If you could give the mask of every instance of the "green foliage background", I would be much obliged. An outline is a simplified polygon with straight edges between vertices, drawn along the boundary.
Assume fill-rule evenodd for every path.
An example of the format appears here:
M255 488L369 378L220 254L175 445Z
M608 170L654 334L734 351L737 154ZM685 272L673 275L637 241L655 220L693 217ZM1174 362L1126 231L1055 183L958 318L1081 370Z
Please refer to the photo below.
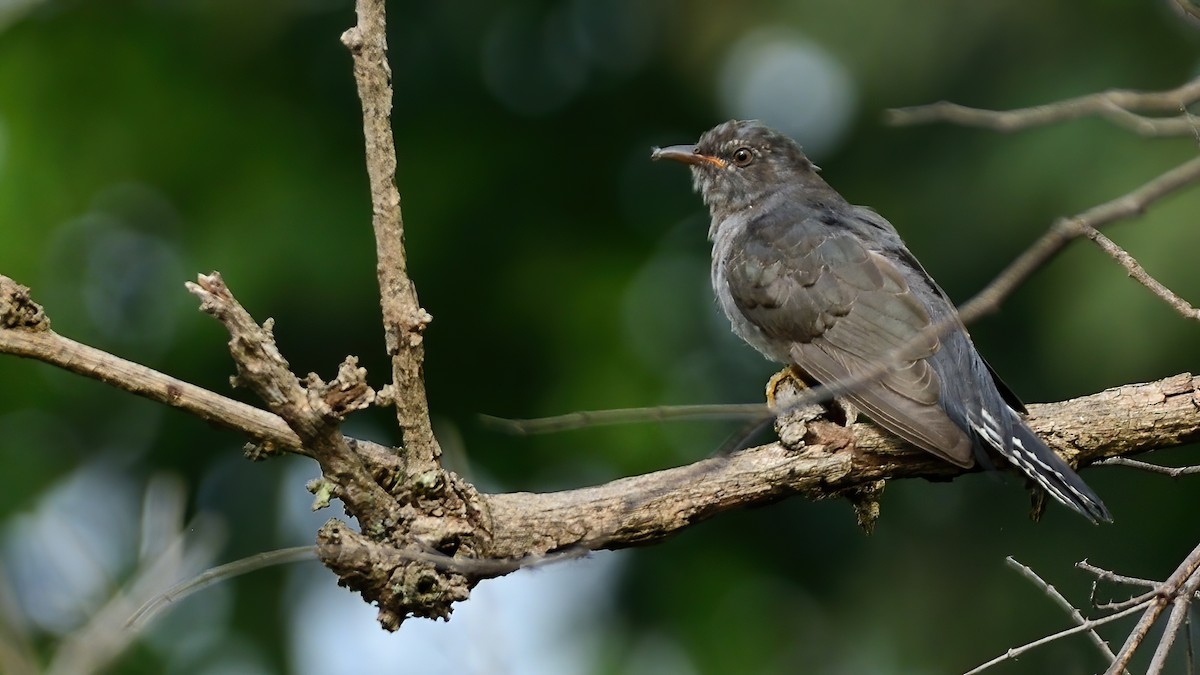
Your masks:
M1200 34L1161 3L1047 2L587 2L395 2L389 8L400 175L412 276L434 321L426 337L430 406L459 466L492 490L541 490L583 485L702 458L730 432L718 424L600 429L529 440L498 436L478 426L476 412L524 418L594 408L758 400L772 366L728 336L708 297L706 217L682 170L648 163L650 146L688 141L727 116L715 93L716 74L732 43L752 28L787 28L822 46L849 71L859 99L846 138L820 161L827 179L853 201L870 204L894 222L927 268L956 299L965 300L1053 221L1128 191L1197 152L1195 139L1143 140L1092 119L1010 136L943 126L903 129L882 126L883 109L944 99L993 109L1032 105L1111 87L1170 89L1195 74ZM258 319L274 316L280 347L297 372L330 375L345 354L358 354L378 386L385 373L358 105L340 32L354 22L349 2L121 2L44 2L11 17L0 35L0 271L31 287L61 333L223 393L232 369L219 326L199 314L182 283L215 268ZM1194 544L1194 485L1110 468L1085 471L1118 523L1097 529L1057 507L1033 525L1019 481L979 475L945 484L889 484L876 534L863 537L847 504L790 502L718 518L661 545L627 553L595 673L631 672L627 656L648 635L661 636L700 673L955 672L1068 624L1057 608L1002 563L1011 554L1084 602L1088 580L1070 566L1082 558L1136 576L1163 577ZM184 478L195 510L221 513L231 532L222 560L295 543L277 526L280 495L303 492L277 464L240 461L240 437L36 363L0 358L0 519L17 518L77 466L100 462L129 479L131 500L148 475L167 470ZM972 329L978 345L1013 387L1029 401L1054 400L1195 369L1195 330L1082 242L1041 271L1002 311ZM1110 232L1169 287L1200 301L1195 264L1200 193L1193 190ZM272 668L287 673L284 572L272 570L235 582L233 631ZM1090 646L1080 640L1045 649L1000 672L1090 672L1100 665ZM159 652L143 645L122 658L114 672L164 672ZM394 442L389 415L371 412L352 421L350 432ZM489 62L518 73L500 94L485 77Z

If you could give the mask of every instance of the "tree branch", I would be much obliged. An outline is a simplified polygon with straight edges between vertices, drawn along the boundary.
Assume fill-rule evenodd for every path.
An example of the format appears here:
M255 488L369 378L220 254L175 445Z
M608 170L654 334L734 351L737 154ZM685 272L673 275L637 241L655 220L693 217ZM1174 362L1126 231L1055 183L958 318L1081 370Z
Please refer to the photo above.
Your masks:
M959 309L960 319L968 323L997 310L1001 302L1036 271L1073 240L1105 225L1141 214L1156 201L1200 180L1200 156L1167 171L1125 195L1088 209L1078 215L1059 219L1047 232L1010 264L985 288Z
M1006 562L1023 576L1045 593L1054 603L1067 612L1073 622L1077 625L1086 624L1087 620L1078 609L1065 598L1055 587L1044 580L1030 567L1019 562L1010 556L1006 558ZM1086 633L1093 644L1101 653L1109 664L1116 659L1107 642L1103 640L1095 630L1087 630Z
M950 479L964 471L905 445L865 423L847 428L793 414L781 417L778 442L685 466L565 492L481 495L439 464L440 451L431 431L423 375L423 332L431 317L421 308L407 270L390 114L392 93L387 62L383 0L357 0L358 24L342 36L351 52L362 105L385 333L394 383L379 395L395 402L405 445L403 453L345 438L338 429L344 415L369 403L375 395L350 357L333 380L297 379L275 347L270 321L260 326L239 304L217 274L202 276L188 288L202 300L202 308L226 325L240 384L252 388L272 411L257 410L58 336L24 288L0 276L0 352L38 359L191 412L203 418L244 432L270 449L292 450L319 460L327 483L320 490L341 498L363 527L360 533L332 520L318 532L318 556L346 584L380 607L380 623L392 630L407 616L443 617L481 579L497 576L556 551L622 547L655 542L723 511L803 495L813 499L847 496L870 523L884 481L896 478ZM1074 466L1200 439L1200 379L1185 374L1147 384L1127 386L1060 403L1031 407L1031 427ZM1001 301L1070 240L1104 224L1139 213L1154 201L1200 179L1200 159L1181 165L1122 197L1060 222L961 311L964 322L998 307ZM453 565L424 559L430 552L466 563ZM1145 106L1159 105L1166 95L1137 95ZM1200 96L1200 79L1174 93ZM826 391L845 389L854 383L834 383ZM1109 92L1114 101L1129 93Z
M279 417L229 400L119 359L92 359L94 350L54 334L24 288L0 276L0 350L51 363L189 411L200 411L226 427L280 442L281 449L304 447L314 456L358 450L358 459L340 459L350 466L331 471L355 486L372 477L378 485L394 485L386 501L375 488L365 488L361 498L350 497L346 506L356 517L375 508L405 525L377 542L333 523L325 527L323 559L356 568L407 569L417 564L401 549L414 541L449 555L484 558L519 558L584 544L591 548L613 548L653 542L726 510L777 501L792 495L820 498L873 494L880 480L899 478L949 479L965 471L905 445L864 422L847 429L823 420L780 430L780 437L794 440L789 448L778 442L731 455L587 488L540 494L528 492L479 496L457 484L452 492L462 496L452 511L441 501L442 513L423 500L443 498L444 480L457 480L451 473L428 476L421 491L397 478L395 457L385 452L363 452L369 444L345 439L317 426L315 441L303 424L292 422L293 435L280 431ZM1200 439L1200 378L1185 374L1146 384L1131 384L1069 401L1030 406L1030 424L1059 454L1077 466L1113 456L1132 455ZM312 403L312 386L329 393L310 377L309 390L272 393L281 377L301 387L279 362L273 366L254 363L259 357L239 356L240 382L269 389L262 393L278 413L290 415ZM247 335L262 329L249 316L227 319L235 352L246 350ZM250 352L271 360L267 334L250 341ZM206 291L225 304L233 302L209 278ZM390 574L375 575L370 583L391 587ZM276 371L258 385L251 378L272 367ZM374 556L357 558L348 551L363 550L368 545ZM365 520L391 526L387 515L375 515ZM403 615L388 614L393 627ZM399 507L411 502L420 508Z
M269 452L283 450L305 455L310 454L295 432L278 416L62 336L53 331L41 308L29 296L27 288L0 274L0 353L41 361L134 394L187 412L211 424L244 434ZM354 442L359 452L369 457L370 463L393 472L399 468L390 449L376 443L358 440Z
M485 559L517 559L572 547L617 548L654 542L726 510L778 501L794 494L814 499L875 493L879 481L901 478L950 479L964 471L905 444L863 422L848 429L820 420L781 428L779 437L790 439L685 466L614 481L603 485L552 493L473 494L450 473L407 477L397 472L395 456L363 442L345 438L345 446L356 452L362 468L348 468L354 482L366 479L357 472L366 471L396 501L390 506L362 498L353 508L390 510L399 503L401 524L377 542L331 522L319 539L323 560L340 564L339 574L360 573L367 568L380 570L369 580L377 588L409 588L414 567L413 556L403 551L412 541L451 556ZM1200 438L1200 378L1185 373L1152 383L1126 386L1063 402L1030 406L1030 425L1053 448L1075 465L1183 444ZM272 414L221 397L120 359L92 359L94 350L52 333L42 311L23 288L0 276L0 351L45 361L189 411L202 411L224 426L279 443L281 450L318 452ZM477 580L512 570L508 566L472 579L425 609L439 616ZM380 602L385 625L393 628L403 617L401 598L366 596ZM232 322L235 344L259 328L248 315ZM277 412L289 414L298 393L265 394L282 397ZM320 442L346 452L327 429ZM266 369L249 361L238 366L251 372ZM422 574L433 574L437 565L421 564ZM461 496L458 502L446 501L445 492ZM307 392L298 407L312 404ZM351 552L368 550L373 555L360 557ZM262 344L251 351L270 351ZM238 381L250 383L243 372Z
M413 475L410 462L403 473L371 465L367 456L356 453L355 444L341 435L339 427L345 415L372 403L375 394L365 383L366 374L354 357L347 357L335 379L327 383L311 373L302 385L275 346L271 320L259 326L216 274L202 276L187 288L201 299L201 309L223 322L231 337L229 347L237 368L236 384L249 387L296 433L302 444L321 465L323 479L314 491L325 501L336 495L361 525L359 533L332 519L318 533L318 556L345 584L380 606L380 623L392 631L409 615L448 619L451 603L466 598L477 579L414 559L407 551L416 548L478 555L487 548L486 516L481 512L474 489L438 467Z
M1134 654L1166 607L1171 604L1181 595L1189 599L1196 590L1196 582L1192 579L1200 566L1200 545L1197 545L1170 577L1160 585L1139 621L1125 642L1116 659L1106 671L1105 675L1116 675L1126 669ZM1165 651L1157 650L1151 668L1157 667L1161 671L1161 660L1166 658ZM1164 634L1163 640L1168 651L1174 635ZM1181 606L1186 610L1186 603Z
M865 422L847 429L819 420L804 430L781 429L781 437L802 437L807 445L793 449L774 443L668 470L617 480L604 485L553 493L517 493L485 495L494 522L493 555L506 557L564 547L588 540L600 548L616 548L653 542L723 511L777 501L796 494L815 500L841 496L881 480L901 478L951 479L965 471L894 439ZM1053 449L1074 465L1085 465L1106 457L1134 454L1200 440L1200 378L1185 373L1152 383L1125 386L1063 402L1030 405L1029 424Z
M260 326L234 298L218 274L199 275L197 283L187 283L188 290L201 299L201 310L222 321L231 335L229 346L237 368L236 385L248 387L297 434L302 445L321 466L323 477L336 483L335 492L367 532L385 532L402 520L399 504L381 486L363 460L340 433L339 426L345 415L368 406L374 399L374 392L365 384L365 371L356 367L356 360L350 356L343 365L336 379L327 384L311 373L304 385L294 376L274 343L272 319Z
M1160 474L1176 479L1185 476L1200 474L1200 466L1194 465L1177 467L1160 465L1124 457L1112 457L1096 463L1105 466L1122 466Z
M1087 631L1102 649L1109 663L1104 675L1119 675L1125 673L1135 653L1145 640L1154 625L1168 606L1172 606L1172 611L1147 669L1147 675L1159 675L1164 669L1169 652L1180 632L1185 628L1189 605L1200 587L1200 545L1197 545L1169 577L1161 583L1117 575L1082 561L1076 566L1096 575L1101 579L1140 586L1149 585L1153 590L1124 602L1096 605L1097 609L1112 612L1102 618L1086 621L1070 604L1027 567L1019 566L1022 572L1045 590L1058 603L1069 609L1077 626L1009 650L1005 653L970 671L967 675L979 673L1003 661L1014 659L1033 648L1072 634ZM1095 627L1139 611L1143 614L1128 636L1119 653L1114 655L1094 631ZM1187 654L1189 661L1191 652L1189 643ZM1009 557L1010 564L1016 563Z
M1112 90L1086 95L1049 104L1007 111L996 111L969 107L944 101L932 104L888 110L886 116L887 124L903 126L941 122L989 129L1001 132L1015 132L1034 127L1096 115L1137 134L1152 137L1193 135L1196 130L1195 121L1186 112L1186 107L1200 99L1200 77L1172 90L1147 92L1124 90ZM1171 118L1150 118L1132 111L1136 110L1151 112L1185 112Z
M387 59L385 0L357 0L356 5L358 24L342 34L342 41L353 56L355 77L363 112L367 171L370 183L382 312L387 350L392 359L393 387L390 398L395 404L409 471L415 473L437 469L440 448L432 432L423 373L423 333L432 317L420 306L414 285L408 277L400 196L395 181L397 163L390 117L392 106L391 71Z
M1184 318L1195 320L1200 320L1200 311L1149 274L1134 257L1093 227L1086 225L1081 225L1082 234L1089 238L1126 270L1128 275L1165 302Z

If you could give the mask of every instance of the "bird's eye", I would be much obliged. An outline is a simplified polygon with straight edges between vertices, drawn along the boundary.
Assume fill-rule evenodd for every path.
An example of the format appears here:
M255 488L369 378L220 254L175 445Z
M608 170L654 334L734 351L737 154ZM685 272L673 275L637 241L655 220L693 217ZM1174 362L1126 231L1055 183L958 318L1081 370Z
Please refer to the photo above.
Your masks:
M748 147L740 147L732 154L733 162L740 167L744 167L750 164L754 157L753 153Z

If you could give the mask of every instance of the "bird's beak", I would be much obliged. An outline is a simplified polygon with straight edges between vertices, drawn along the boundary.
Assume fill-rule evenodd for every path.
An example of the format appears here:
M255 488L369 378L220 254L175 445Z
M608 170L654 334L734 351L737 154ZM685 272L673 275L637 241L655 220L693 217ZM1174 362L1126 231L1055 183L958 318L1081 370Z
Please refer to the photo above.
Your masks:
M725 161L717 157L700 153L694 145L685 144L666 147L657 147L652 150L651 160L668 159L696 166L711 165L717 168L723 168L727 165Z

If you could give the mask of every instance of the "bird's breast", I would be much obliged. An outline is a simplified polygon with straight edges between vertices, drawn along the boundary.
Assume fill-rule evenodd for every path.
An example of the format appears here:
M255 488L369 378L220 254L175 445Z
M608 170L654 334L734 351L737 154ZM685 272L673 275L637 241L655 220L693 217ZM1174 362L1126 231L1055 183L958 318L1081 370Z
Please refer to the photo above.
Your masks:
M770 338L763 330L748 319L743 311L738 305L731 291L726 274L730 260L741 252L735 246L737 228L731 224L720 225L714 222L713 230L719 233L714 239L711 275L711 279L715 297L720 308L730 323L735 334L770 360L788 364L791 360L786 344Z

